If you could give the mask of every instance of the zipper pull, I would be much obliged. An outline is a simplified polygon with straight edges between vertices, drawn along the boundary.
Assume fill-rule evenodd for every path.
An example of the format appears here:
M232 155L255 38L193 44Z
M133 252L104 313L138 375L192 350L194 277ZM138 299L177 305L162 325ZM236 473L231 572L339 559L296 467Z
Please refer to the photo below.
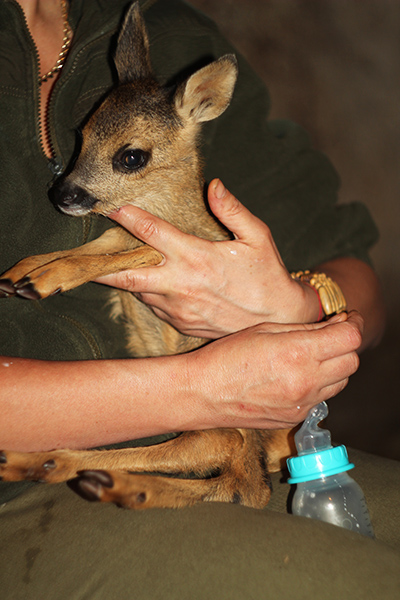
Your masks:
M48 167L53 175L58 177L59 176L63 173L64 169L62 158L59 155L58 157L54 157L48 160Z

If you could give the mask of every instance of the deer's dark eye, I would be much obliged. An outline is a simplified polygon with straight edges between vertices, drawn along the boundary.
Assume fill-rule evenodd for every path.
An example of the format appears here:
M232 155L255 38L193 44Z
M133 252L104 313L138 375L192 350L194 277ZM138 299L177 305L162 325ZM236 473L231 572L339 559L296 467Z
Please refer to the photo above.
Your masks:
M146 165L150 157L150 153L146 151L139 149L126 149L117 153L113 160L113 168L121 172L128 172L126 173L137 171Z

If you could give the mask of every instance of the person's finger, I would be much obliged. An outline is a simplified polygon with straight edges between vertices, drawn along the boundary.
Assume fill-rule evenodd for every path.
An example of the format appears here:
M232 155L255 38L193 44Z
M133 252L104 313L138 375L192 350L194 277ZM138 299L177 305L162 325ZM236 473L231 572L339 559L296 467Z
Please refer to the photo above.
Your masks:
M327 360L359 350L362 343L363 327L364 321L360 314L354 311L350 313L347 319L343 321L337 321L327 322L327 327L320 329L317 334L318 338L315 341L315 357L322 361ZM310 345L314 342L310 339Z
M109 215L113 220L126 229L134 236L149 245L156 249L166 256L169 251L173 251L183 243L186 243L189 236L170 223L135 206L131 205L126 205L117 211Z
M323 382L323 385L321 389L337 385L350 377L358 370L359 364L359 357L356 351L354 351L325 361L320 365L319 372L319 376Z
M347 386L349 381L349 377L346 378L328 386L323 387L320 393L320 402L329 400L333 398L343 391Z
M148 289L155 293L165 293L164 286L162 285L163 279L159 275L157 270L160 265L150 267L146 267L138 269L130 269L113 274L99 277L93 280L98 283L131 292L140 293L145 293Z
M210 208L213 213L229 231L233 233L236 239L245 241L255 241L259 238L260 242L265 240L265 236L269 229L263 222L254 215L228 190L225 187L221 180L215 179L210 184L208 188L208 200Z

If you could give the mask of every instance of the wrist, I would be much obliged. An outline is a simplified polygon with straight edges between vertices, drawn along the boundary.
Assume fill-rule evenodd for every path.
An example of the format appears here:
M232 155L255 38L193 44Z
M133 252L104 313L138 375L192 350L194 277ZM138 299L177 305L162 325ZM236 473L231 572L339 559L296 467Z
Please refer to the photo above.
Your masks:
M346 301L342 292L337 283L324 273L306 271L291 272L292 279L303 285L303 287L308 288L314 295L314 307L316 298L318 302L318 316L311 322L318 322L339 313L346 311L347 307ZM310 293L308 295L310 299Z
M210 369L204 363L204 358L203 354L208 351L207 344L204 348L200 348L191 352L172 357L178 360L179 363L174 366L179 369L179 392L175 388L175 396L179 396L174 405L174 409L171 415L172 421L175 425L179 424L178 431L190 431L214 428L215 415L213 409L213 401L215 394L215 383L210 375Z
M297 285L301 288L303 299L302 306L303 304L302 316L300 322L305 323L314 323L322 321L325 316L318 292L309 283L301 281L296 281Z

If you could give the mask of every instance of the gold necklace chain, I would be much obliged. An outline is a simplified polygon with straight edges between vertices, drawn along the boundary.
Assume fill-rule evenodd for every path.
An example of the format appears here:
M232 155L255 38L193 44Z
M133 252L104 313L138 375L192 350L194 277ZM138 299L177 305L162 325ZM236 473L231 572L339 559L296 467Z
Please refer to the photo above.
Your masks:
M68 15L67 4L66 0L61 0L61 6L63 22L63 38L61 50L58 57L56 64L49 71L43 75L39 75L38 82L39 80L39 85L44 83L54 76L61 70L63 66L71 44L72 38L72 31L69 25L68 20Z

